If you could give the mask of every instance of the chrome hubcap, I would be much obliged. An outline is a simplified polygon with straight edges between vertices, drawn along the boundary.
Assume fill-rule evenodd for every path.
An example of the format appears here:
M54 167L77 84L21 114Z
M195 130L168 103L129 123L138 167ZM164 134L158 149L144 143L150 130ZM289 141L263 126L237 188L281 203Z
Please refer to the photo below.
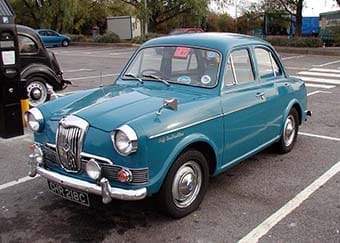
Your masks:
M31 82L27 87L27 92L29 100L30 105L34 107L35 106L37 106L45 102L47 98L48 92L46 86L42 83L38 81L33 81L35 82Z
M284 134L283 132L284 142L285 146L289 146L293 143L296 131L295 126L296 125L295 122L294 116L290 115L289 115L286 120L284 128Z
M180 208L184 208L189 206L196 198L200 191L202 183L202 172L200 166L194 161L188 161L180 167L176 173L172 186L172 192L173 200L176 206Z

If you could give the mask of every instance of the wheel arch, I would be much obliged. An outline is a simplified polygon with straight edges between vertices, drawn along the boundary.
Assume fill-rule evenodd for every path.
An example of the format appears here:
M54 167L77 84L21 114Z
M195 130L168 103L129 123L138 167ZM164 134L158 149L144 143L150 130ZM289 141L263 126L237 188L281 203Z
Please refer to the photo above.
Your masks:
M203 154L207 160L209 168L209 174L212 175L215 173L218 163L218 159L216 151L218 151L216 144L206 136L203 134L192 134L182 139L176 146L175 146L165 162L163 167L160 171L158 175L158 183L154 183L152 187L151 191L159 191L164 182L165 179L168 174L170 169L178 157L183 153L188 150L193 149L197 150Z
M46 82L53 87L53 89L57 90L61 90L62 89L62 85L60 81L52 69L51 69L45 65L39 64L34 64L25 68L21 73L21 78L24 79L29 79L33 77L40 77L46 79Z
M296 109L297 113L298 113L299 125L301 125L303 120L303 112L301 107L302 107L301 103L296 99L294 99L290 101L285 110L284 113L282 120L282 122L280 134L282 134L284 125L284 122L288 116L292 108Z

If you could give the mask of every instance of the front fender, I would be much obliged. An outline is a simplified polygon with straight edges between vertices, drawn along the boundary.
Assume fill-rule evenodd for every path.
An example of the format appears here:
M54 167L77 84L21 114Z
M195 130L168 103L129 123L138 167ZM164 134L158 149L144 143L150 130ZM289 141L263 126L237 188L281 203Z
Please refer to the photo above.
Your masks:
M154 176L150 182L150 186L147 190L151 192L155 192L159 191L171 167L179 155L189 147L193 144L197 142L204 142L210 145L213 149L217 159L217 147L215 143L205 135L200 133L194 133L187 136L180 140L172 150L170 154L164 162L162 167L161 168L158 172L156 176Z
M21 78L24 79L29 79L30 77L37 76L41 77L46 79L47 83L51 85L52 86L54 90L61 90L63 86L62 87L62 82L57 76L53 70L47 66L42 64L32 64L28 66L21 72Z

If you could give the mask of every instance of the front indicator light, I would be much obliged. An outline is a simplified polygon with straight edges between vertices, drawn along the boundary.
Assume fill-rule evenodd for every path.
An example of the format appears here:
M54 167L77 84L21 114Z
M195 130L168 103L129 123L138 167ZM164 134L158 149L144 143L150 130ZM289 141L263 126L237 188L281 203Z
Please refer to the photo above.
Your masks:
M99 179L99 178L101 175L101 168L97 162L93 159L91 159L86 165L86 169L85 169L87 174L90 178L95 180Z
M132 174L130 170L126 169L123 169L119 171L118 174L118 179L119 181L124 183L127 182L131 182L132 180Z

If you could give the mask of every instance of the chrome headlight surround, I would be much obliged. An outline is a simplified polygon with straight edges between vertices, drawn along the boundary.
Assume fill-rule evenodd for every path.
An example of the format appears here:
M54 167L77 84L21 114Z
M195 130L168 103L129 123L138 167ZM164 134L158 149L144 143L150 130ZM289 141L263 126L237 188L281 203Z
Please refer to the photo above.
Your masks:
M24 118L28 127L34 132L37 132L42 130L44 123L44 118L41 112L38 108L33 108L31 109L25 113Z
M131 154L136 152L138 148L138 140L136 132L128 125L124 125L114 130L111 135L112 142L115 149L120 155L127 156Z

